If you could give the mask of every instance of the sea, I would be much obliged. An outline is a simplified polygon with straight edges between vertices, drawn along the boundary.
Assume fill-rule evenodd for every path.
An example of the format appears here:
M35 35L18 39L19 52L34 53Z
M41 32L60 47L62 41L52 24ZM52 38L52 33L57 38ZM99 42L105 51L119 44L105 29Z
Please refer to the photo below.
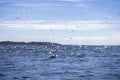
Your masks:
M120 45L74 45L64 45L53 43L20 43L14 42L16 43L7 42L3 42L5 43L0 43L0 80L120 80ZM50 58L50 51L52 50L56 50L56 58Z

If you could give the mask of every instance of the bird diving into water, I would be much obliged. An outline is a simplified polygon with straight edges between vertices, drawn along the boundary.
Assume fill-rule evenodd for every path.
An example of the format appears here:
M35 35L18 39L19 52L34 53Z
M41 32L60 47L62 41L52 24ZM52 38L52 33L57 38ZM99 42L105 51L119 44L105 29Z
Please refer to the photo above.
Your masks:
M56 52L58 51L54 50L52 50L48 53L50 53L50 57L48 58L56 58Z

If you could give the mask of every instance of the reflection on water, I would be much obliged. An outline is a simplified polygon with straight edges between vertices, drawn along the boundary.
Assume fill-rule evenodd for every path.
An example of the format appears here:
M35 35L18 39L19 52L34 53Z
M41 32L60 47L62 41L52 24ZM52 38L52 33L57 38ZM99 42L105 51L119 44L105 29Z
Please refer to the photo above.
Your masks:
M0 45L0 80L120 80L120 46L76 46L55 45L49 46L51 45L36 45L32 44L34 45ZM56 49L57 51L57 58L51 59L49 57L49 51L52 49Z

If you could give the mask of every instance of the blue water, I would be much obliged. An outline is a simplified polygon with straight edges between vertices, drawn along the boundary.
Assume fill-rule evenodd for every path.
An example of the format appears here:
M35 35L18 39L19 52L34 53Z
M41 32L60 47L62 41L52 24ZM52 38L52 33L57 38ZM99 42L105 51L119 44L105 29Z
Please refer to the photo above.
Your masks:
M4 45L0 45L0 80L120 80L120 46L76 46L68 45L70 46L60 45L39 45L15 44L17 45L10 44L6 44ZM51 59L48 57L50 56L49 51L52 49L56 49L57 51L57 58Z

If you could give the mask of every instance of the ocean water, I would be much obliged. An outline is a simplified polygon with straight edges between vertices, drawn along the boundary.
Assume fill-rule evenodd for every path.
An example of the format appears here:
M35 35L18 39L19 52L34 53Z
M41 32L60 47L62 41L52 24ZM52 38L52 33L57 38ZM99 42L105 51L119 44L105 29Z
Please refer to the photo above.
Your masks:
M1 44L0 47L0 80L120 80L120 46L85 46L65 45L48 45L28 44ZM49 53L51 49L52 49L56 50L57 58L51 59L49 58L50 54Z

